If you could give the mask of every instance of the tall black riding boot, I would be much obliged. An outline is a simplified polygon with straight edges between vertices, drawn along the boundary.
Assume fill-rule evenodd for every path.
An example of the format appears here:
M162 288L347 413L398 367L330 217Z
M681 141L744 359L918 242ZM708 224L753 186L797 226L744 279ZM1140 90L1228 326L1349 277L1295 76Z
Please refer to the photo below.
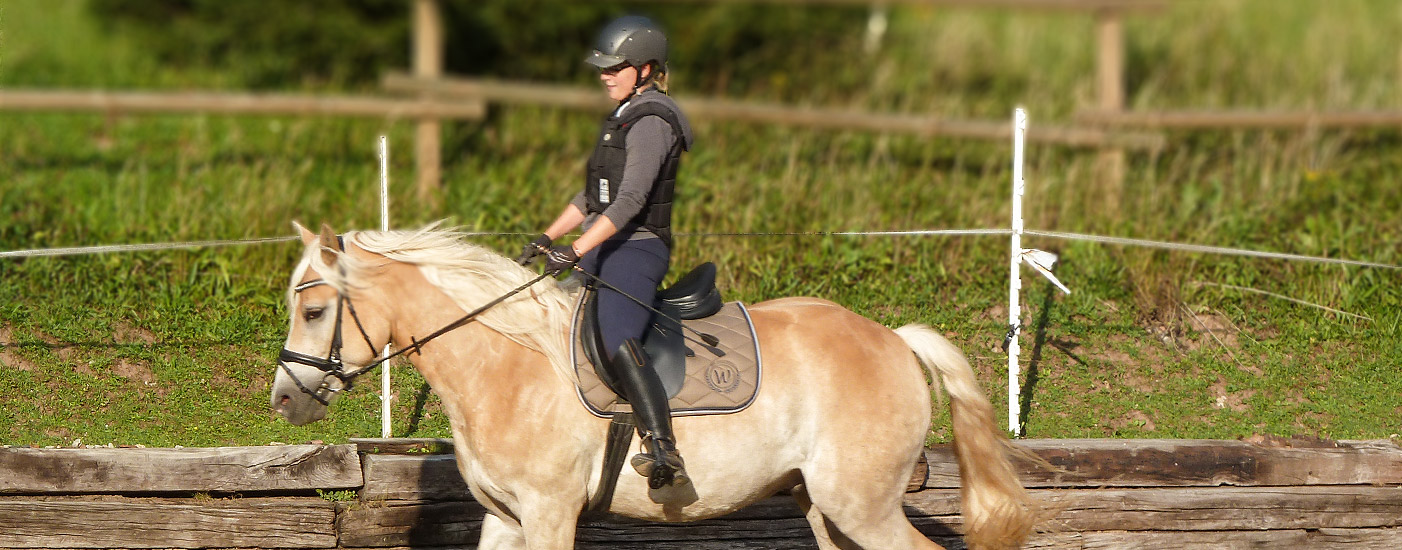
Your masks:
M676 448L667 396L658 375L648 362L648 358L637 339L628 339L622 345L612 360L612 366L632 407L634 415L639 423L639 433L650 452L637 454L631 460L631 464L640 475L648 478L650 488L657 489L670 485L683 485L689 482L682 459Z

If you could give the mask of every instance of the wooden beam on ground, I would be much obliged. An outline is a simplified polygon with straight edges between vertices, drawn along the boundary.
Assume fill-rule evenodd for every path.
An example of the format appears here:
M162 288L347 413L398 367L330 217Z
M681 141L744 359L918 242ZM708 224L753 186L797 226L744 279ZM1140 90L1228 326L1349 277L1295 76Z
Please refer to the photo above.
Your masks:
M1193 541L1215 533L1232 542L1292 540L1345 541L1396 541L1402 520L1402 487L1339 487L1213 487L1078 490L1037 489L1031 493L1054 514L1042 528L1050 535L1077 532L1075 539L1099 541L1090 547L1108 548L1110 543L1140 540L1166 542L1172 540L1163 532L1173 532ZM578 533L580 542L645 541L663 545L724 541L812 541L807 521L791 497L770 497L728 516L688 524L658 524L614 516L582 523ZM389 500L362 506L343 506L339 526L344 546L417 545L452 545L476 540L482 508L471 502L414 502ZM933 489L905 495L905 512L927 536L957 538L964 530L958 489ZM1066 537L1036 537L1029 548L1074 547Z
M328 548L337 546L334 505L318 497L263 499L176 499L104 497L50 497L43 500L0 497L0 548Z
M1201 487L1079 490L1037 489L1029 491L1052 515L1044 528L1053 532L1082 531L1202 531L1395 528L1402 525L1402 488L1362 486L1317 486L1313 487ZM955 532L963 533L963 520L958 516L958 489L933 489L905 495L905 513L912 518L934 518Z
M1389 440L1332 442L1334 446L1301 448L1263 446L1241 441L1197 440L1115 440L1111 439L1045 440L1031 439L1016 442L1058 469L1051 470L1024 460L1016 461L1022 483L1029 488L1070 487L1179 487L1322 485L1402 485L1402 449ZM383 454L364 456L365 498L409 500L447 500L467 493L451 454L427 455L418 450L405 455ZM924 466L918 466L910 482L911 488L958 488L961 481L951 446L937 445L926 449ZM451 452L451 440L411 440L406 449L431 441L436 451ZM397 446L394 440L375 440L373 447L388 453Z
M422 502L374 501L364 504L340 504L336 522L341 547L364 547L409 546L414 547L476 544L480 537L481 522L486 509L471 499L443 502Z
M1402 111L1396 110L1361 111L1248 111L1167 110L1163 111L1133 111L1123 112L1085 111L1077 113L1074 118L1079 122L1112 126L1146 128L1165 130L1239 129L1371 128L1388 127L1402 127Z
M409 118L430 117L460 119L478 119L485 115L485 105L479 102L455 101L411 100L392 98L201 92L173 92L139 91L116 92L51 89L0 89L0 111L98 112L102 113L135 114L201 113L229 115L355 116L360 117Z
M363 483L360 459L353 445L290 445L284 446L168 449L50 449L0 448L0 494L41 494L195 492L238 492L243 493L298 490L359 488Z
M1079 490L1032 490L1033 495L1058 512L1047 525L1052 530L1097 531L1113 530L1152 531L1242 530L1395 528L1402 525L1402 488L1361 486L1315 486L1311 487L1207 487ZM906 496L908 512L916 499L917 493Z
M454 455L366 455L363 460L364 466L365 484L360 497L367 500L458 500L468 498L469 491L458 470Z
M392 438L349 438L350 443L356 445L360 453L369 454L451 454L453 450L453 440L446 438Z
M1185 532L1181 531L1152 532L1134 531L1102 531L1081 533L1082 545L1077 547L1089 550L1179 550L1185 548L1247 549L1252 548L1299 548L1303 549L1346 548L1353 550L1394 550L1402 547L1402 529L1319 529L1216 531Z
M856 110L789 106L781 104L681 97L676 101L691 119L735 120L756 123L787 125L822 129L904 133L934 137L1006 140L1011 138L1011 125L1005 121L959 120L907 113L875 113ZM612 102L600 91L560 85L467 79L421 79L400 74L389 74L382 82L387 91L402 93L423 93L442 98L471 98L493 103L539 105L604 112ZM1036 124L1029 131L1028 139L1035 142L1081 147L1096 147L1111 145L1139 149L1155 149L1163 146L1162 136L1152 134L1117 132L1099 128Z
M1140 487L1334 485L1402 485L1402 449L1389 440L1329 442L1335 445L1303 448L1262 446L1242 441L1196 440L1126 440L1098 439L1034 440L1016 442L1061 470L1055 472L1023 460L1017 461L1021 480L1026 487ZM954 488L959 486L958 469L949 446L935 446L926 450L929 473L926 488Z

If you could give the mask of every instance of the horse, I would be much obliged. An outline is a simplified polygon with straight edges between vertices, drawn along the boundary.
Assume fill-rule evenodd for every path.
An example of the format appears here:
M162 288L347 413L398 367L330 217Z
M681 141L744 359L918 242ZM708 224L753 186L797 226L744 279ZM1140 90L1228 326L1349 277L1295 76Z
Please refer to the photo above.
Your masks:
M376 353L390 343L407 355L441 399L450 421L458 468L473 497L486 508L478 549L573 549L578 518L601 484L608 421L589 414L578 398L567 330L578 289L543 277L485 247L465 241L463 234L432 225L413 231L352 231L338 237L325 225L318 235L295 223L306 249L290 278L287 300L291 323L270 396L272 407L294 426L319 420L356 375L383 361ZM1019 482L1008 456L1011 443L994 425L994 411L961 351L935 331L917 323L892 330L825 299L789 296L748 306L765 362L763 387L750 406L734 414L676 418L674 430L692 482L650 490L647 480L623 466L608 513L656 522L685 522L721 516L788 489L808 520L820 549L941 549L917 530L902 511L903 494L931 427L932 380L939 380L949 397L967 544L973 548L1019 548L1037 521L1037 506ZM481 313L462 323L462 314L475 308Z

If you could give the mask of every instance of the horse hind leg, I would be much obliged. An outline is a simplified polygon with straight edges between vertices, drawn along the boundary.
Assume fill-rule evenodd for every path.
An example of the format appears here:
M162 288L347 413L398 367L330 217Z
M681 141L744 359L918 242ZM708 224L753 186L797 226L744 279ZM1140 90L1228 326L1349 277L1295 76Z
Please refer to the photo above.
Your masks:
M903 550L908 549L943 550L943 547L929 540L910 523L898 502L895 506L877 504L885 501L876 495L857 495L855 486L830 492L819 488L818 503L807 484L803 484L793 489L793 495L809 523L820 550Z

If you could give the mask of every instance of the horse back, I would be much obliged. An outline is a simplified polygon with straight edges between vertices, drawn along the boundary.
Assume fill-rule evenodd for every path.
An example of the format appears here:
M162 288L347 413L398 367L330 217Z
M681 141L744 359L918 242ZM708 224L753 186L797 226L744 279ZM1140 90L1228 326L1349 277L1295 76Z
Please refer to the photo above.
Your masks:
M915 364L909 347L893 330L829 300L813 297L789 297L760 302L749 307L762 350L768 359L770 348L787 346L792 351L806 350L826 356L824 363L843 365L862 365L904 363Z

